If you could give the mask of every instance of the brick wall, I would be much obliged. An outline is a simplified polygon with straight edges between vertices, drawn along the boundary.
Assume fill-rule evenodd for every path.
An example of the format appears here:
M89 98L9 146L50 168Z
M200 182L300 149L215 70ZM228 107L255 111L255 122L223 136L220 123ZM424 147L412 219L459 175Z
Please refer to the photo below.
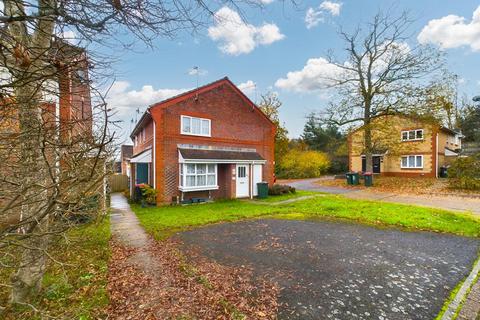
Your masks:
M221 84L209 90L190 97L173 105L159 105L149 109L156 124L156 187L159 192L159 202L170 201L172 197L180 194L178 190L179 181L178 168L178 157L177 144L185 144L206 145L224 147L234 147L253 148L267 161L263 168L263 179L273 185L274 161L274 141L275 127L256 109L226 81ZM211 137L188 136L180 134L181 115L188 115L211 119ZM230 190L217 192L219 196L226 194L235 194L230 182ZM229 171L231 175L231 167Z

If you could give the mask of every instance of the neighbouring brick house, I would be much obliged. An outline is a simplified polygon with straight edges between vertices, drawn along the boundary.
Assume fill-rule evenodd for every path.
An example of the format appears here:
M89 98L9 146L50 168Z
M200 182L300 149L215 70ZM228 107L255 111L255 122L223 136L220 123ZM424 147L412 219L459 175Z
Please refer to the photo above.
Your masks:
M52 139L54 141L58 138L60 143L65 146L71 145L75 148L81 141L88 140L92 135L92 112L88 57L85 50L64 42L55 42L52 47L52 60L59 62L57 66L57 72L53 78L43 81L42 100L40 106L42 117L42 125L45 130L46 140ZM19 146L11 146L18 141L19 123L19 111L15 101L15 97L6 95L0 100L2 111L0 117L0 160L3 164L0 168L0 179L12 175L14 164L20 159L14 158L19 154L18 150L11 155L11 150ZM47 149L47 157L52 158L51 162L55 162L51 144ZM0 189L0 205L2 204L3 196L2 188L5 184ZM59 168L63 169L63 162Z
M393 115L377 118L371 123L374 148L372 160L373 164L373 173L389 176L428 177L438 177L441 167L445 166L458 157L461 146L461 133L455 131L418 118L404 115ZM350 133L348 137L349 157L349 170L356 172L366 172L366 161L364 153L364 130L360 127Z
M252 197L257 194L256 182L265 181L272 185L274 178L274 139L276 128L266 115L226 77L207 85L152 105L143 115L131 133L131 138L134 142L131 164L131 193L135 184L146 183L158 190L157 202L161 203L194 198L235 198Z

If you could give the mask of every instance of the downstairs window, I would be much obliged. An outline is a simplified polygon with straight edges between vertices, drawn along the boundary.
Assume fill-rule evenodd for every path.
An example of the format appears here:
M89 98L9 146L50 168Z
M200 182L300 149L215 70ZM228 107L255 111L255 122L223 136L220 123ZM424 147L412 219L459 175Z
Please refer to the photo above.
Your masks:
M401 159L401 168L423 168L423 155L410 155L406 156L402 156Z
M198 190L214 188L218 188L217 181L217 164L180 164L180 184L181 190L186 190L190 189L194 190Z

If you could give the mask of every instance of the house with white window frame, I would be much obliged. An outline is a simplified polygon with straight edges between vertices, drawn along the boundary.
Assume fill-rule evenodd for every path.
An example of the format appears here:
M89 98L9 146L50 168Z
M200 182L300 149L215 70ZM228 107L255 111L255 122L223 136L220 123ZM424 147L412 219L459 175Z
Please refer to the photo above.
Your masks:
M372 157L373 173L388 176L427 177L438 177L442 167L446 167L458 156L461 149L461 133L456 131L416 117L400 114L375 118L372 123L372 135L389 142L382 145L377 145ZM366 172L366 158L364 152L364 129L360 127L351 132L348 137L349 159L349 171Z
M131 163L131 193L138 184L149 184L158 190L157 203L164 203L185 201L197 199L234 198L254 197L258 194L257 183L266 182L272 186L274 179L274 139L276 127L265 114L226 77L217 81L152 105L147 110L136 125L130 136L134 143Z

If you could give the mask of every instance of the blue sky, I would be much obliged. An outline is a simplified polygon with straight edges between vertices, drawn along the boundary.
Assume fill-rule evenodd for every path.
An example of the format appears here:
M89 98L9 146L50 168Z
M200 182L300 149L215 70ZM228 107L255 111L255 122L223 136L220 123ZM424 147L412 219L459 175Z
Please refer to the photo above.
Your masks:
M114 65L117 75L115 84L109 98L112 107L118 111L118 117L125 121L121 132L125 137L130 128L130 119L135 118L135 108L143 110L151 103L196 86L196 76L188 74L193 65L200 67L199 85L227 76L236 84L255 84L255 86L245 86L244 91L254 100L267 91L275 91L283 103L280 116L289 131L291 137L297 137L302 133L305 117L309 112L322 110L328 102L328 95L321 91L312 89L308 84L315 81L314 74L309 74L313 65L309 65L304 71L287 77L288 72L302 71L309 60L324 57L330 48L341 57L343 44L336 32L341 24L347 30L351 30L360 23L368 21L380 9L398 13L407 9L416 21L413 26L411 44L415 44L419 40L440 46L447 53L448 68L459 76L459 94L465 94L470 98L480 92L480 2L471 0L453 1L438 0L394 1L371 0L367 1L354 0L334 1L306 1L296 6L276 0L264 0L265 9L246 9L242 12L247 21L233 28L226 21L236 21L236 12L229 8L221 8L216 23L212 17L211 26L200 30L195 34L180 34L174 39L156 39L154 49L142 48L135 52L121 51L118 55L120 61ZM278 79L286 79L280 86ZM306 22L307 11L310 17Z

